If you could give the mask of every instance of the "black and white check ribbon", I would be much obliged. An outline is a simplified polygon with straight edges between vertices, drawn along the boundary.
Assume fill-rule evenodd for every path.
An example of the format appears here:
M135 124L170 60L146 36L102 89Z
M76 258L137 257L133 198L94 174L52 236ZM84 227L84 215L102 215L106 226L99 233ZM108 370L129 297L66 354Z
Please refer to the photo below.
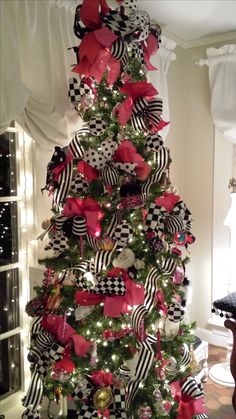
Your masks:
M75 77L69 79L69 86L68 95L73 105L75 106L80 103L83 96L87 95L91 96L93 93L92 89L86 83L81 80L78 81Z

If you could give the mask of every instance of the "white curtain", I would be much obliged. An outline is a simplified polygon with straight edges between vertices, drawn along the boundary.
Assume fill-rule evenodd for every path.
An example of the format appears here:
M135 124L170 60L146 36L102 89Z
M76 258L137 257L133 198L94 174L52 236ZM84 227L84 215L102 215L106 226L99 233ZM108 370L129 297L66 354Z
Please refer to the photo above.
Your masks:
M161 39L161 43L158 52L151 59L152 64L158 69L148 73L148 79L154 86L158 91L160 96L163 100L163 112L162 117L166 122L170 122L169 107L168 94L167 75L169 67L172 61L176 60L176 55L173 51L176 46L176 43L162 35ZM167 125L160 133L163 138L165 139L169 131L169 125Z
M51 150L56 145L67 145L74 131L81 127L82 122L73 108L68 97L68 78L72 76L71 67L76 61L74 52L68 48L78 45L78 41L73 32L74 12L79 0L0 0L0 49L1 53L0 82L0 132L5 131L11 121L15 120L37 143ZM163 119L169 122L169 111L166 75L171 60L175 59L175 55L172 50L175 46L173 42L163 37L161 45L157 55L152 58L152 62L159 70L150 72L149 79L155 86L163 99L164 105ZM168 130L168 126L161 132L165 137Z
M0 81L1 93L0 132L4 131L13 119L37 142L52 148L55 144L62 145L67 144L72 132L81 126L81 122L72 107L68 98L68 79L71 74L71 64L76 64L76 58L74 52L67 49L78 44L78 40L73 32L74 10L79 1L43 0L0 0L0 12L1 66Z
M206 50L208 58L207 60L200 60L199 65L207 64L209 67L209 76L211 92L211 110L215 126L232 142L236 144L236 45L225 45L220 48L210 48Z

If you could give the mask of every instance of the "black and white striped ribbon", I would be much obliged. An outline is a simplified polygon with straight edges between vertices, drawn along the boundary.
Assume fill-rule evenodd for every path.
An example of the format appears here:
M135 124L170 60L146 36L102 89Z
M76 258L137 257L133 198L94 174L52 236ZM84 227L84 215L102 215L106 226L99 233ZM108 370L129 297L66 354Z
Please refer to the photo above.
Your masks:
M162 266L163 274L168 275L174 274L173 273L176 267L176 262L174 258L169 258L171 257L167 258L163 261Z
M64 203L65 199L67 196L70 188L70 184L72 179L73 173L73 161L70 161L60 173L58 177L58 188L55 188L53 195L53 203L57 206L59 206Z
M153 184L158 182L161 178L164 172L168 166L169 158L169 154L167 148L163 147L161 147L156 154L157 158L158 168L147 180L147 181L143 182L141 186L142 193L142 197L144 201L145 202L148 197L150 190L150 189Z
M185 343L183 343L183 354L180 362L182 366L186 367L190 364L192 359L190 351L188 345Z
M172 215L170 214L165 217L164 222L165 229L168 233L173 234L180 232L184 229L184 224L183 220L180 216L176 215Z
M148 335L145 341L140 344L140 348L136 367L134 377L130 381L127 386L127 398L126 400L128 409L139 388L141 381L146 379L148 375L151 366L154 358L154 352L152 346L152 344L156 342L156 338L150 335Z
M125 42L118 38L112 45L110 52L112 56L118 60L122 60L127 52L127 46Z
M79 130L79 131L75 133L68 147L70 151L73 156L73 158L82 158L84 154L84 149L81 143L82 133L85 131L83 130ZM90 132L89 129L88 132Z
M35 365L34 370L29 387L25 398L23 402L23 406L29 408L34 411L41 403L41 402L43 395L43 383L41 378L39 374L38 373L37 368Z
M183 384L181 386L181 392L195 399L197 399L203 397L204 394L203 389L201 382L197 382L195 377L190 376L188 377L187 377Z
M157 127L161 119L161 115L163 106L163 102L161 98L156 98L147 100L142 97L137 99L134 105L131 117L131 124L134 130L141 130L145 131L148 127L146 124L146 120L149 120L151 123L151 125Z

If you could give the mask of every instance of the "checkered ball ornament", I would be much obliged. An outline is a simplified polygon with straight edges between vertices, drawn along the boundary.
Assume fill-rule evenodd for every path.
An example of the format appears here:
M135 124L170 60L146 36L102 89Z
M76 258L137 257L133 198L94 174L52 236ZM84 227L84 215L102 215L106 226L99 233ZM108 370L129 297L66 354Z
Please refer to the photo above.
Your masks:
M106 122L100 118L99 117L95 117L90 119L88 126L92 135L96 136L100 136L105 132L106 128Z
M185 312L183 308L180 304L176 303L172 303L170 306L169 304L167 316L169 320L175 323L178 323L183 319Z
M41 417L41 416L37 410L35 411L34 411L30 409L26 409L23 413L21 417L21 419L40 419Z
M132 238L133 236L133 229L129 224L124 222L125 223L118 224L115 229L114 233L114 237L117 241L120 244L126 245Z

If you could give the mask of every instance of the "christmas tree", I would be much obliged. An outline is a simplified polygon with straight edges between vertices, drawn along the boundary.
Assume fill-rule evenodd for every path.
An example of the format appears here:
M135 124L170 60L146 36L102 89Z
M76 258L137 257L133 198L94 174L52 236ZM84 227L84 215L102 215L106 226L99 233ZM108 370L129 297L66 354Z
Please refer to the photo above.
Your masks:
M76 9L74 31L80 42L74 49L78 63L73 67L74 77L69 80L69 97L74 107L85 123L65 148L56 147L48 166L46 188L52 196L52 217L41 225L45 231L42 235L48 237L47 249L51 252L42 262L45 266L42 286L37 288L37 296L27 304L26 311L32 317L31 342L28 358L32 368L32 379L23 404L27 408L21 418L40 418L39 407L44 396L52 400L68 397L73 400L77 418L88 418L206 418L202 387L197 378L191 350L194 325L185 321L185 291L188 283L184 270L189 259L187 247L195 240L191 231L191 214L171 183L168 176L171 159L160 132L168 122L162 119L162 100L151 83L147 82L146 73L154 69L149 59L157 52L161 32L158 25L152 25L147 12L139 11L135 0L117 0L117 8L111 9L104 0L85 0Z

